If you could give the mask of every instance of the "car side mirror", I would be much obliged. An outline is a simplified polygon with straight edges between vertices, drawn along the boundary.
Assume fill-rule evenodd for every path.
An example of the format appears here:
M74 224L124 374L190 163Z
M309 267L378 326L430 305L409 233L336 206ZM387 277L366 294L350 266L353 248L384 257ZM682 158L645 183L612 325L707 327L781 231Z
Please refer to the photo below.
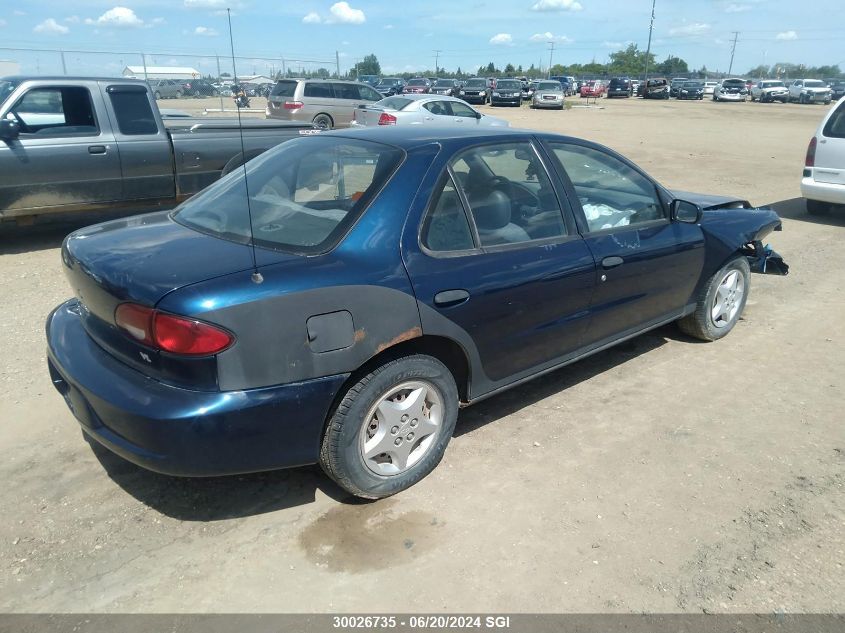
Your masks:
M694 203L684 200L676 199L671 202L671 216L672 220L684 223L696 224L701 221L702 214L702 210L700 206Z
M475 111L475 118L479 120L483 117L482 113Z
M20 131L20 127L17 121L9 119L0 119L0 139L8 141L18 138Z

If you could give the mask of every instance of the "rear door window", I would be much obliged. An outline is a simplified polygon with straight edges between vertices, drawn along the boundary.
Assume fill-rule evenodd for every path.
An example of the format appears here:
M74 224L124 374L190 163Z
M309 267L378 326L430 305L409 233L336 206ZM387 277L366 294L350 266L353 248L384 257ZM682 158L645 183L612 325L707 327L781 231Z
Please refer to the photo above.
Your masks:
M334 95L331 84L327 82L310 82L305 84L304 91L304 96L314 98L334 98Z
M271 96L289 98L294 96L297 85L297 81L278 81L271 91Z
M144 135L154 135L158 133L158 126L149 102L146 91L135 90L131 91L124 91L117 87L109 87L108 92L117 121L118 128L121 134L129 136Z
M834 138L845 138L845 101L842 101L830 117L824 127L822 133L825 137Z
M332 86L334 94L334 98L359 101L361 98L359 87L353 84L339 83L334 83Z

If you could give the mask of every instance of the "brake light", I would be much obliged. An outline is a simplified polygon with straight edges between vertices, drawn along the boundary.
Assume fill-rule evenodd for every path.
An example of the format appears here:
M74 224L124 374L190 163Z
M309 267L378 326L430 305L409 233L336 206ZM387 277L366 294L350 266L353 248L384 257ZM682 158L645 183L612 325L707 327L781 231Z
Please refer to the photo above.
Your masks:
M135 340L148 346L175 354L194 356L205 356L218 353L229 347L234 341L234 337L228 332L220 328L195 319L162 312L132 303L125 303L118 306L115 312L115 322L118 327Z
M303 102L293 101L285 101L283 105L284 109L289 110L296 110L301 108L304 106Z
M814 136L809 143L806 155L805 164L806 167L814 167L815 156L817 144L817 138Z
M383 112L380 116L378 121L378 125L395 125L397 122L397 118L389 113Z

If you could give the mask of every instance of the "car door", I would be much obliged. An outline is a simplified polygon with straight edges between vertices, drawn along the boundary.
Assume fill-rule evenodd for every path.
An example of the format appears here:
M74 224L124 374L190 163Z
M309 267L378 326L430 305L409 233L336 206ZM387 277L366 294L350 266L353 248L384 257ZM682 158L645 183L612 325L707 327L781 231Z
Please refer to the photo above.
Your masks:
M452 121L458 124L473 125L477 126L480 125L480 118L474 109L462 102L456 101L450 101L445 103L449 106L452 116Z
M666 202L654 182L621 157L603 149L575 142L548 141L548 148L562 172L561 176L569 193L581 231L597 265L597 284L590 307L591 316L586 338L588 344L600 345L626 334L681 316L690 302L704 264L704 237L698 225L670 221Z
M122 182L118 148L107 119L102 122L96 114L104 111L100 91L91 89L97 85L63 85L58 82L33 86L9 98L7 107L0 111L0 117L16 119L21 127L18 138L0 143L0 209L12 216L16 210L60 210L63 206L70 210L92 204L120 200L122 196Z
M450 105L446 100L436 99L422 104L423 114L423 121L427 124L438 124L445 125L453 123L454 119Z
M333 116L336 126L347 126L351 124L354 110L362 103L359 86L351 83L347 83L338 82L332 84L335 106L333 109Z
M440 154L451 158L429 172L420 190L430 192L417 200L417 221L408 223L403 239L403 257L420 306L423 333L456 339L475 361L473 383L490 389L552 365L578 348L586 327L589 302L595 278L593 257L577 230L559 189L549 176L541 153L530 138L510 137L506 140L459 150L449 143Z

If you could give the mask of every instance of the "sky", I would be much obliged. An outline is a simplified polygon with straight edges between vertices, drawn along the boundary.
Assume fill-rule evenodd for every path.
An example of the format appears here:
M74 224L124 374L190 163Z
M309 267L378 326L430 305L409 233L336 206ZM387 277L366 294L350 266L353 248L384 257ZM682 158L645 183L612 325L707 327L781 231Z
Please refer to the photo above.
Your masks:
M231 8L234 39L240 74L273 72L284 63L295 68L335 67L336 53L343 73L369 52L378 56L384 74L433 69L436 57L441 69L473 71L491 61L501 68L508 63L547 67L551 53L553 63L608 62L608 54L633 42L644 50L647 44L652 0L353 0L334 2L330 0L78 0L67 3L53 0L5 0L0 11L0 60L16 60L24 73L62 72L61 57L48 51L63 49L66 71L81 74L118 74L123 65L139 65L144 51L146 64L191 66L213 73L220 55L222 70L228 70L229 43L225 8ZM734 65L734 75L761 64L798 63L808 65L839 64L845 69L845 21L839 0L656 0L652 50L660 61L671 54L685 59L692 68L728 71L734 32L738 32ZM40 52L22 52L8 48L39 48ZM82 51L111 51L115 54L95 54Z

